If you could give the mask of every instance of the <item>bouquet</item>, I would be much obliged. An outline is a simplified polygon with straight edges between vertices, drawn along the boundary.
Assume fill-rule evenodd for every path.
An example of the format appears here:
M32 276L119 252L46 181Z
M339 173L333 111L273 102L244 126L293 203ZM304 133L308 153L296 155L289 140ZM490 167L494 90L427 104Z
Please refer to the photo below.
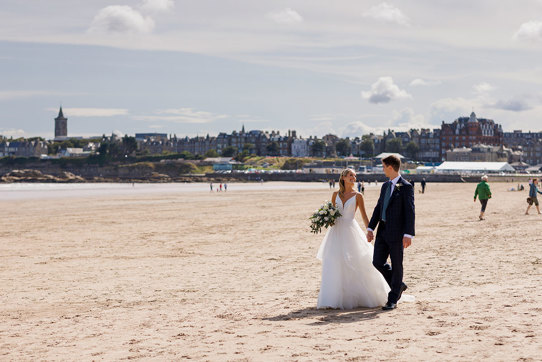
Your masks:
M311 222L311 232L316 234L321 232L322 227L327 228L334 225L336 221L341 215L337 207L333 205L331 201L325 201L318 210L316 210L310 218Z

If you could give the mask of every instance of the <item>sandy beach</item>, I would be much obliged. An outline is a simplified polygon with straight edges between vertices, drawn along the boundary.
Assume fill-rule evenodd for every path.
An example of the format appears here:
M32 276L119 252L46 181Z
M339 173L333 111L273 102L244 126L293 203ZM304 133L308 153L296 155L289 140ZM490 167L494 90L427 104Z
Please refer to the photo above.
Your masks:
M405 254L405 281L416 302L402 303L392 312L364 308L348 311L315 309L322 266L315 256L323 236L309 233L308 216L332 194L326 185L291 184L287 187L230 187L227 193L208 192L208 184L201 189L173 188L155 192L137 187L119 192L76 192L63 197L41 197L49 191L17 197L5 189L0 220L0 360L112 360L135 359L177 360L181 359L265 361L292 360L485 360L520 361L539 360L542 353L542 217L532 208L529 216L524 215L527 193L506 191L515 184L491 183L493 197L489 202L485 221L478 221L480 203L473 203L474 184L429 184L425 194L416 193L416 238ZM369 186L365 196L367 208L372 212L380 188Z

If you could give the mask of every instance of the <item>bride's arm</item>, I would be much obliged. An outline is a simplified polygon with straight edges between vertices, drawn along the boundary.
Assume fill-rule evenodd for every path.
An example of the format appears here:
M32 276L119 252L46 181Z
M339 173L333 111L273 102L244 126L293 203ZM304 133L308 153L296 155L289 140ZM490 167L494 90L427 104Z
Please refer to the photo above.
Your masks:
M332 197L332 203L335 207L336 205L336 199L338 192L333 192Z
M369 221L365 208L363 195L359 193L356 196L356 200L358 208L359 206L360 212L366 229L368 227Z

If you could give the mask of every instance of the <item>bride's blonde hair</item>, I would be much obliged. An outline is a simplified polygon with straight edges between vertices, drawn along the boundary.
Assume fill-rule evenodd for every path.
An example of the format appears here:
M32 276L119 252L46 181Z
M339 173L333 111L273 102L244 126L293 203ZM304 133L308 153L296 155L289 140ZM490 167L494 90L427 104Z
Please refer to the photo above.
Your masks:
M354 174L355 176L355 172L353 169L349 168L345 169L341 172L341 173L339 181L339 193L341 196L344 195L345 189L344 177L348 176L348 175L350 172Z

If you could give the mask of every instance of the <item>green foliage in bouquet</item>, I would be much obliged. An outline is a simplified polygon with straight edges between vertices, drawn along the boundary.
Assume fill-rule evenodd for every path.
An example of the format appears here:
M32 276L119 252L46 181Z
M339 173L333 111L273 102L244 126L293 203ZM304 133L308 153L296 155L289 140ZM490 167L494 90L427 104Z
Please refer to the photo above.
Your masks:
M311 222L310 229L311 227L311 232L316 234L321 232L322 227L327 228L334 225L336 221L341 215L337 207L333 205L331 201L327 201L318 208L309 219Z

